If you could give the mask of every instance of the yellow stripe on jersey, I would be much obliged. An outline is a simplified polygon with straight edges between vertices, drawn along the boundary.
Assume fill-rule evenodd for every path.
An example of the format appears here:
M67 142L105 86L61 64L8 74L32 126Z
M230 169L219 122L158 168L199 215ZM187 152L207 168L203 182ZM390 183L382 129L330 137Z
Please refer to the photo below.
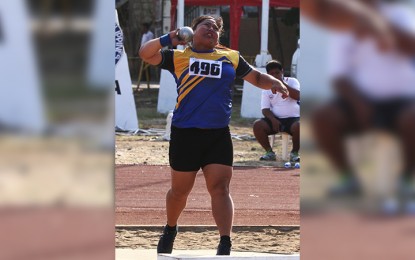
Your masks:
M205 79L205 77L196 77L194 78L198 78L193 84L182 93L180 94L179 95L176 106L176 110L178 108L181 102L188 94L192 89L198 85L201 81Z
M183 91L188 86L194 82L201 77L197 76L196 76L190 80L183 85L179 87L180 89L178 94L180 95ZM187 77L190 75L186 76Z
M187 66L185 67L184 67L182 71L177 72L178 77L179 75L178 79L184 74L188 74L189 70L188 66Z
M179 50L174 52L174 58L173 56L174 61L175 73L176 78L179 79L182 74L183 72L184 74L187 68L188 70L190 55L185 55L183 51Z
M216 49L215 53L219 57L215 60L219 60L220 58L225 56L226 57L231 61L235 71L238 66L239 60L239 52L232 50L224 50Z
M182 88L185 84L188 84L188 82L187 82L190 76L188 73L187 75L183 77L183 79L178 83L180 84L178 88L178 89Z

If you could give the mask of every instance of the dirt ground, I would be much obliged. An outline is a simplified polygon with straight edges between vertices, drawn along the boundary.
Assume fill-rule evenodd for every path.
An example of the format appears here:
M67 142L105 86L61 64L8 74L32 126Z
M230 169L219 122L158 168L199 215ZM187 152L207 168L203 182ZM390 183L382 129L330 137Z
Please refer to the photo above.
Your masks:
M156 165L168 165L168 154L169 142L164 140L162 136L155 133L152 135L140 134L136 135L124 134L120 133L116 138L116 145L115 164L133 164ZM282 141L280 135L276 135L274 146L273 148L277 155L277 160L273 162L269 162L259 161L259 157L264 154L264 150L254 138L251 127L250 126L240 127L236 127L230 126L233 137L234 155L234 166L273 166L282 167L284 163L281 158L281 145ZM291 143L289 143L289 148L290 150ZM156 129L161 131L163 129Z
M239 226L233 228L233 234L232 238L234 251L265 252L269 253L288 254L299 253L300 248L299 244L300 232L299 227L287 227ZM118 248L128 248L151 249L156 249L161 227L118 227L116 234L116 242ZM176 249L216 249L218 241L218 235L216 227L180 227L174 247Z
M168 166L168 152L169 142L163 139L165 120L164 116L154 119L149 118L141 119L139 115L140 128L148 131L135 133L117 133L116 138L115 165L157 165ZM284 227L278 226L251 226L242 225L234 227L232 236L233 242L233 250L242 251L267 252L286 254L299 253L300 247L300 233L299 226ZM281 159L281 136L277 135L275 139L274 150L277 154L277 161L271 162L259 161L259 157L265 153L252 135L252 120L248 122L231 121L230 128L233 136L234 154L234 166L251 166L282 167L284 163ZM116 247L123 248L156 249L159 234L162 226L137 226L117 226L116 231ZM216 227L192 227L182 227L175 245L176 249L198 248L203 249L213 249L217 248L218 236ZM137 108L139 112L141 107L156 107L156 99L141 92L141 98L136 95ZM237 97L233 109L238 109L240 98ZM291 142L288 147L291 148Z

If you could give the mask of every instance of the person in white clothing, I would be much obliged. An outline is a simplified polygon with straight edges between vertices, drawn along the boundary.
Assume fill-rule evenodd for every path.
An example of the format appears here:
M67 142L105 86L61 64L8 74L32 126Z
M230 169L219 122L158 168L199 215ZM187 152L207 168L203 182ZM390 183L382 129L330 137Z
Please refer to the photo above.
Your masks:
M143 31L142 29L142 34L141 45L139 46L142 46L147 42L153 39L154 39L154 35L150 30L150 24L148 23L143 23L142 25Z
M399 195L404 200L408 200L408 212L415 212L411 205L415 205L415 188L414 184L415 164L415 90L414 86L415 78L415 65L414 61L415 49L415 13L400 1L389 1L367 0L353 1L353 6L358 8L351 8L349 1L325 1L319 0L334 12L345 15L342 19L336 18L338 24L342 24L341 30L333 26L334 22L326 20L328 27L334 30L332 39L331 50L330 76L335 92L335 99L315 110L312 120L314 136L317 144L339 172L339 183L328 190L329 197L358 197L364 194L363 186L360 181L350 159L347 154L346 143L347 137L374 131L380 131L392 134L397 137L400 143L403 157L399 185ZM383 30L375 30L373 26L385 25L386 35L392 39L392 46L386 46L384 34L378 34ZM349 21L365 21L365 19L372 22L354 24ZM331 19L339 16L332 14ZM372 17L378 18L373 22ZM320 15L315 18L320 19Z
M300 158L298 153L300 146L299 140L300 126L300 84L297 79L283 76L284 71L280 62L276 60L273 60L267 63L266 68L268 74L282 81L289 91L289 95L287 98L283 98L279 93L275 94L267 90L262 91L261 107L264 117L254 122L253 131L256 138L267 153L259 158L267 161L276 160L276 156L269 142L268 136L281 132L286 132L292 136L293 147L290 156L290 160L298 162Z

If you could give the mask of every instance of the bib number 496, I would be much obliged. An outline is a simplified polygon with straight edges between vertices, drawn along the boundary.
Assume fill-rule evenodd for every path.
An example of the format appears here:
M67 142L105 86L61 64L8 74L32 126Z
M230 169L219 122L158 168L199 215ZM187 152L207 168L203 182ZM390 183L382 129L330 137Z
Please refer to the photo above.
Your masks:
M189 67L189 75L194 76L200 76L214 78L221 78L222 70L222 62L220 61L206 60L202 59L190 58Z

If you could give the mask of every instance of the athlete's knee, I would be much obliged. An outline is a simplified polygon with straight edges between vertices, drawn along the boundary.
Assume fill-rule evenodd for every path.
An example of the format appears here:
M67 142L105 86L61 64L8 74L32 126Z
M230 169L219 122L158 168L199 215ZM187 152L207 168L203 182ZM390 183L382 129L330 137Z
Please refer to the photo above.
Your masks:
M187 199L188 195L189 195L191 190L182 189L172 188L169 191L167 196L169 196L174 199L177 200L183 200Z
M208 186L208 190L209 194L213 197L218 196L228 196L229 194L229 185L228 185L225 183L216 183L218 184Z

